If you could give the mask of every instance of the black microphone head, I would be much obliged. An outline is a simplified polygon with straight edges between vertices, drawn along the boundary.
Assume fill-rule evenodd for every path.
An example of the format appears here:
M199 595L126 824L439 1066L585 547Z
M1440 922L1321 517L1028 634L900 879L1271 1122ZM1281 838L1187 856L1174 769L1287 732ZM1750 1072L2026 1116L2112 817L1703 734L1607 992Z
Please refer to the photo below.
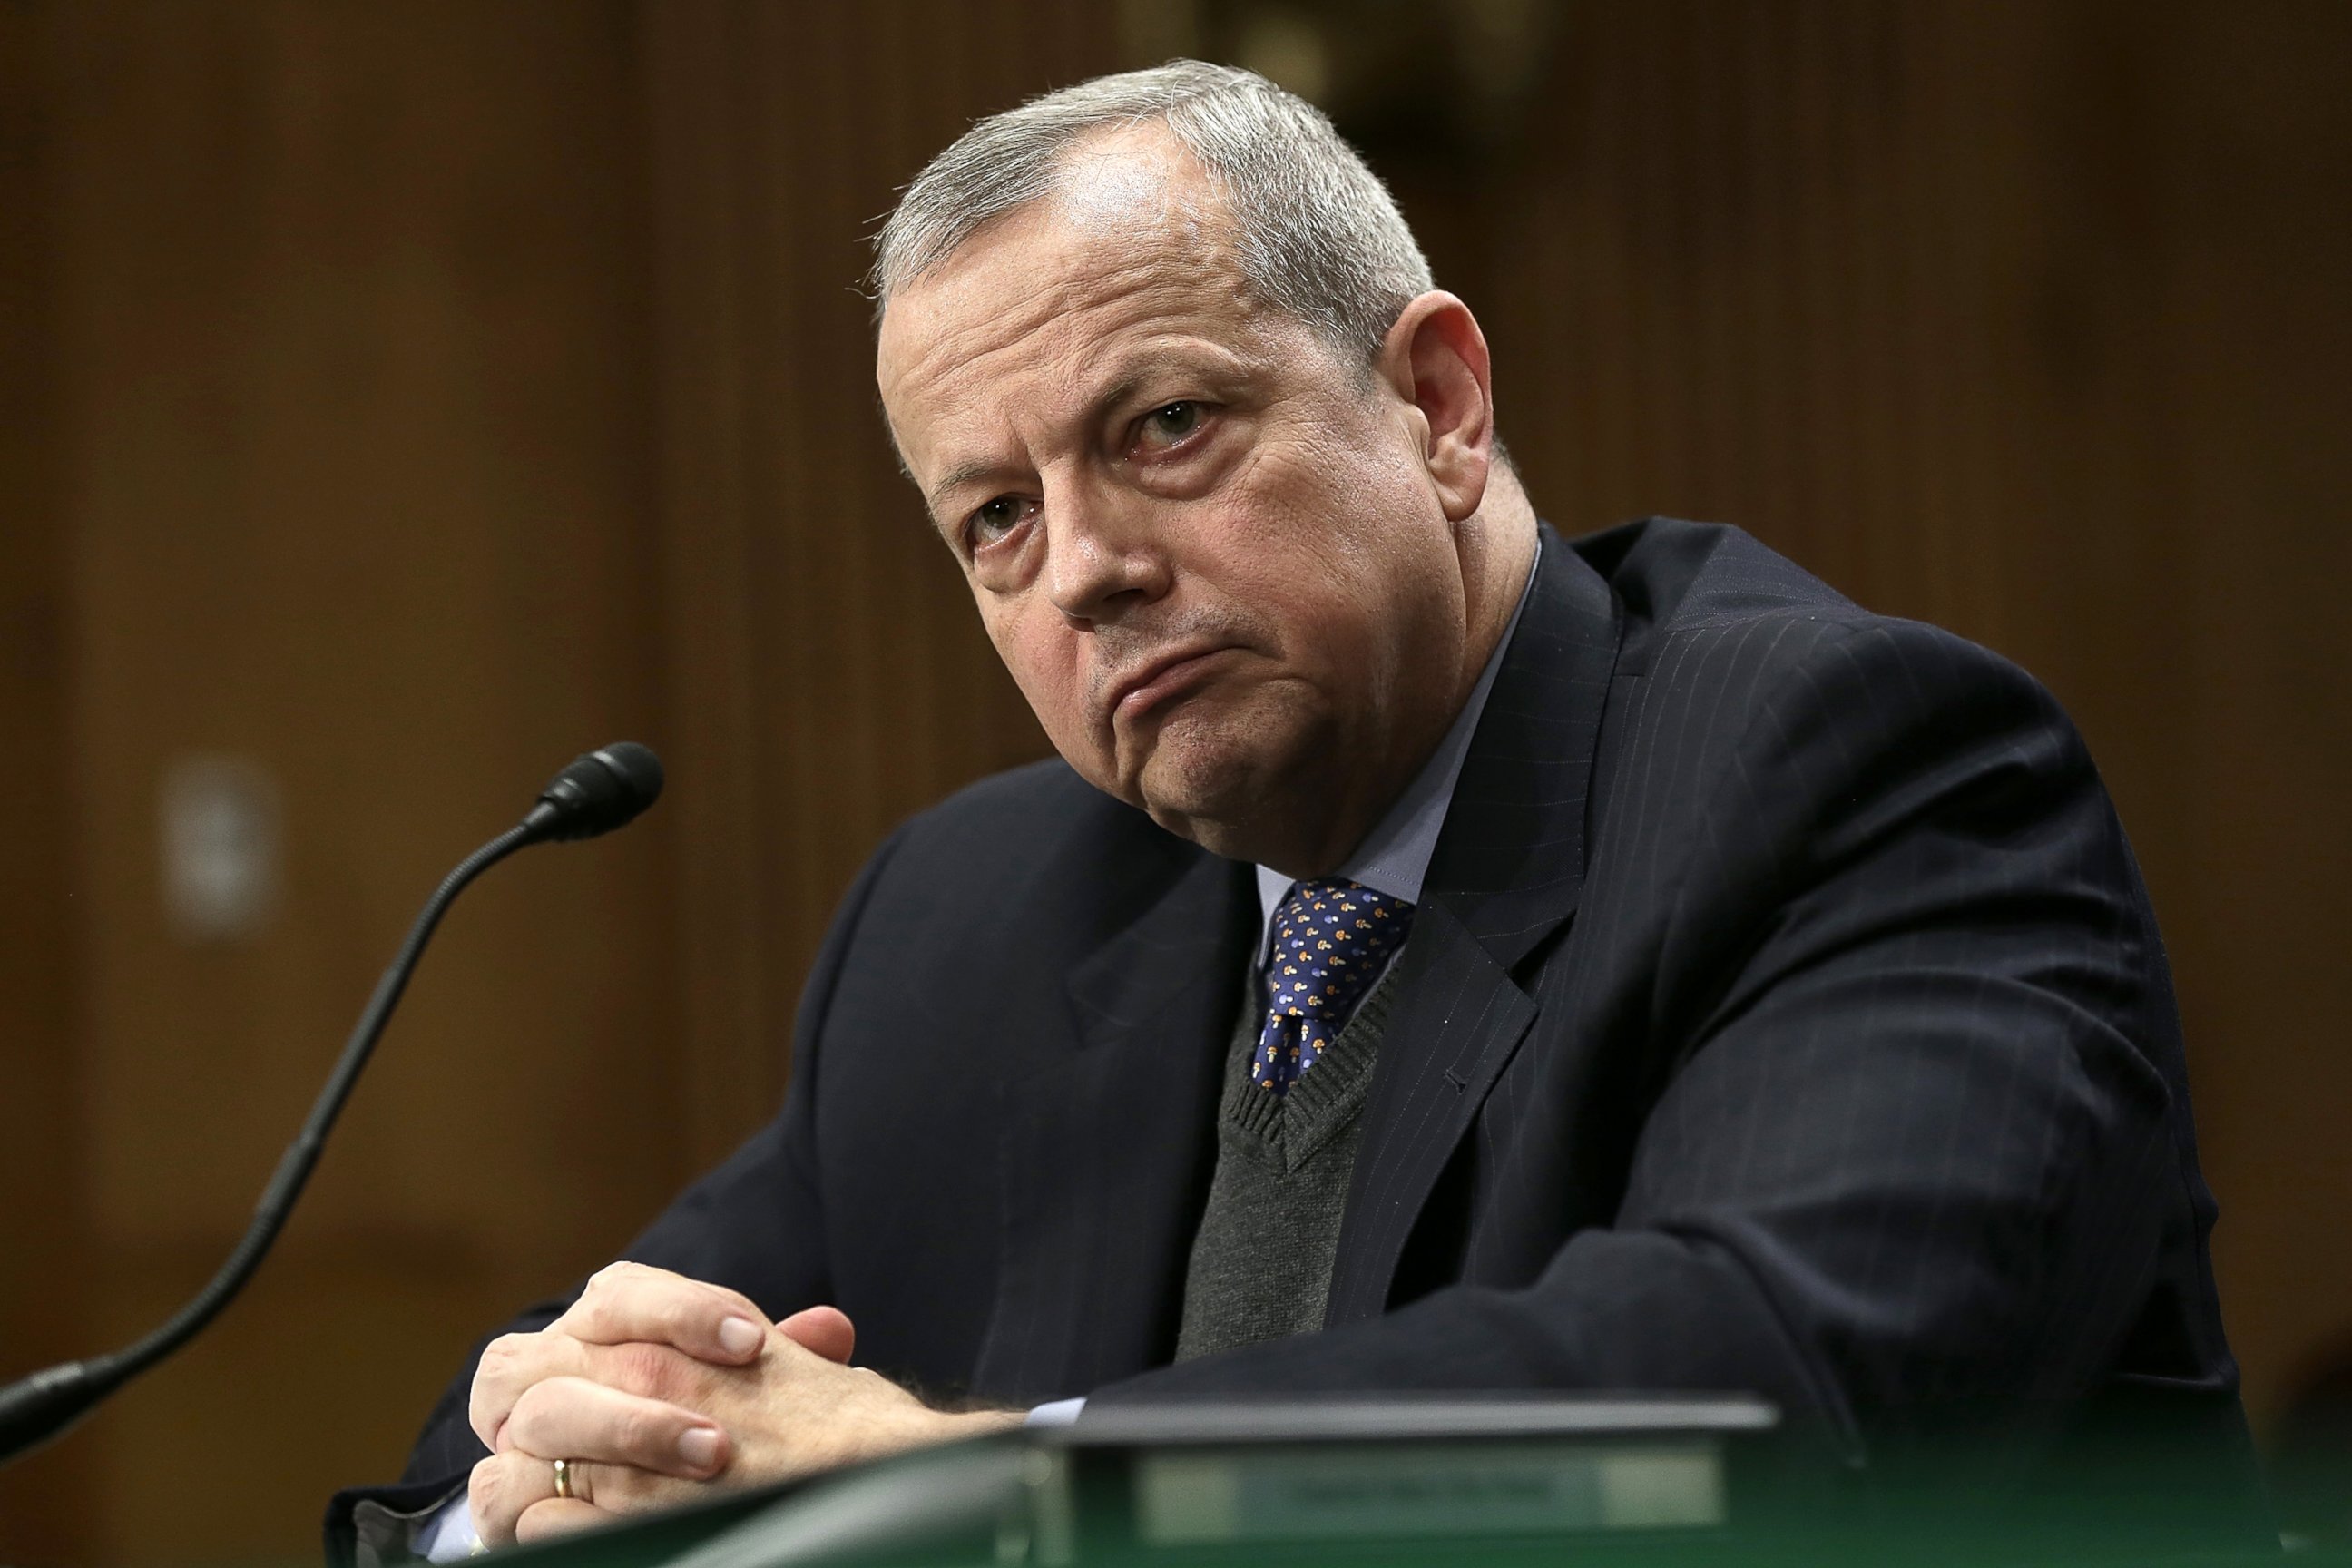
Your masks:
M626 825L656 801L664 784L664 771L657 756L646 746L623 741L584 754L564 768L546 788L524 821L537 837L571 841L595 837Z

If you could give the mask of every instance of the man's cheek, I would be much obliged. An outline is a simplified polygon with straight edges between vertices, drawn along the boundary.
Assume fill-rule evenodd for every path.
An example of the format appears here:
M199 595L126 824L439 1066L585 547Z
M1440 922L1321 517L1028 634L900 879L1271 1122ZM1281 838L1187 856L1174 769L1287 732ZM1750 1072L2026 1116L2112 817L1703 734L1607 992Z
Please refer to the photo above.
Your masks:
M1028 647L999 641L998 649L1009 671L1055 748L1076 771L1100 788L1111 789L1118 762L1108 748L1108 737L1098 731L1086 697L1087 687L1083 674L1073 669L1060 649L1048 648L1043 656Z

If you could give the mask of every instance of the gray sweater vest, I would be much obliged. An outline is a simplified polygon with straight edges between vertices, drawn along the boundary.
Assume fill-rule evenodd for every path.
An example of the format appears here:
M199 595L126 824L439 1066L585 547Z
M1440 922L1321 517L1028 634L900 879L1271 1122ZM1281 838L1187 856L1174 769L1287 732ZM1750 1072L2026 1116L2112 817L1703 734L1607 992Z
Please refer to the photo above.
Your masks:
M1177 1352L1180 1361L1319 1329L1323 1323L1338 1240L1358 1148L1360 1125L1391 1003L1393 963L1322 1056L1280 1097L1251 1084L1248 1068L1265 1021L1255 985L1234 1036L1218 1119L1218 1154L1208 1201L1190 1256Z

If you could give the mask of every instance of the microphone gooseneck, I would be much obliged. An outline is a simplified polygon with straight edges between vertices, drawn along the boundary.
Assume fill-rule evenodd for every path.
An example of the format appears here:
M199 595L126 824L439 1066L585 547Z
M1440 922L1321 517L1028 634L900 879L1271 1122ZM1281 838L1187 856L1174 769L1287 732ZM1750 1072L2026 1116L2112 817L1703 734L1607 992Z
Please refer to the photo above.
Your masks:
M450 903L481 873L523 847L544 840L578 840L624 826L655 802L663 785L662 766L650 749L622 742L583 755L556 776L521 823L482 846L452 870L426 901L370 998L306 1121L258 1199L248 1230L209 1283L165 1323L127 1348L101 1356L60 1363L0 1388L0 1463L59 1434L130 1379L167 1357L201 1331L243 1288L271 1247L312 1172L326 1140L408 984L410 975Z

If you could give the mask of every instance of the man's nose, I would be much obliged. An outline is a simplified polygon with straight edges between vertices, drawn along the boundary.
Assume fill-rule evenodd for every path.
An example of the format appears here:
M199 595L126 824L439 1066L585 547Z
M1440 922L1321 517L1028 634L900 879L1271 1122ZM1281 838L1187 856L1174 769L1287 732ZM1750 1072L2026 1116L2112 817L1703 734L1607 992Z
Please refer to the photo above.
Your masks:
M1048 554L1046 575L1050 600L1073 625L1113 620L1165 595L1169 585L1169 565L1151 521L1131 498L1106 496L1074 484L1056 496L1050 486L1045 500Z

